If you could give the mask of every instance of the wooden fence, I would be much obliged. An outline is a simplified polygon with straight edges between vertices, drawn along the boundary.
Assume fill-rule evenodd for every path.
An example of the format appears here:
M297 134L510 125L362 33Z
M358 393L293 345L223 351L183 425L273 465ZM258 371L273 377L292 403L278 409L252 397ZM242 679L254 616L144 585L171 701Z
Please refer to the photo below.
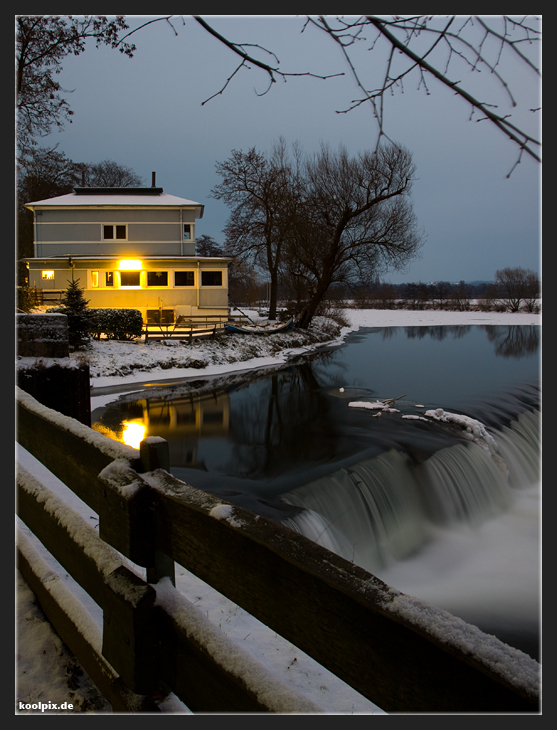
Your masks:
M178 563L236 603L389 713L539 712L539 665L531 658L441 610L393 590L372 575L283 526L233 505L222 519L222 500L190 487L169 474L168 443L158 438L145 439L138 450L113 441L70 418L38 404L29 394L17 390L17 440L99 515L99 533L21 467L18 471L18 515L45 547L103 610L103 628L88 627L74 597L41 564L23 535L18 540L18 566L51 622L117 712L157 712L156 693L172 691L194 712L265 712L310 713L320 709L273 678L211 625L199 628L200 616L174 586L174 563ZM146 569L145 581L132 571L127 560Z

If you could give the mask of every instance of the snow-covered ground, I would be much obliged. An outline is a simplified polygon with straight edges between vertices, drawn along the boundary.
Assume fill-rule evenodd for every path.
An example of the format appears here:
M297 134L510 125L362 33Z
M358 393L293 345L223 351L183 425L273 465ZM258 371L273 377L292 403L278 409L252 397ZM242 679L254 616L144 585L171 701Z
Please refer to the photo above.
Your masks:
M70 356L72 360L86 359L89 363L92 379L92 409L114 397L99 389L129 385L131 390L143 383L223 374L279 365L294 356L331 343L332 334L323 327L314 335L307 336L292 332L264 337L238 335L196 342L191 346L175 342L165 344L151 343L94 342L88 351ZM382 714L381 710L290 644L182 568L177 565L177 587L216 628L285 685L315 703L325 714ZM27 586L17 573L16 712L41 713L41 709L18 710L19 701L27 704L68 702L73 704L73 710L58 710L59 715L77 711L95 713L111 711L44 617ZM541 324L541 315L525 314L435 311L375 310L347 310L343 312L350 325L334 335L332 342L339 344L348 333L360 327L505 324ZM27 454L19 452L20 461L46 485L65 499L89 521L96 517L91 511L64 492L65 488ZM189 713L188 709L172 696L161 708L167 713ZM93 619L100 623L102 618L92 606Z

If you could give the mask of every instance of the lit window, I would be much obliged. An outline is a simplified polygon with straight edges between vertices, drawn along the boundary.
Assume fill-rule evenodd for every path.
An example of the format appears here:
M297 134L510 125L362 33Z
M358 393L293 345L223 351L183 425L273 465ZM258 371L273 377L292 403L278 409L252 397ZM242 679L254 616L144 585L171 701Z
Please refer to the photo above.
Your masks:
M94 288L98 288L99 286L99 272L97 271L92 271L91 274L91 287Z
M147 287L164 287L168 286L168 272L164 271L147 271Z
M102 226L103 232L103 240L127 240L127 225L117 224L119 225L110 224L106 224Z
M188 286L195 286L194 277L194 271L175 271L175 287Z
M222 271L201 271L202 279L202 286L222 286Z
M125 259L127 260L122 260L118 262L118 266L119 270L137 271L142 269L142 264L141 260L137 260Z
M50 270L43 270L42 273L42 279L45 280L54 280L54 271Z
M114 285L114 279L113 272L109 271L108 270L105 274L105 286L109 287L113 287Z

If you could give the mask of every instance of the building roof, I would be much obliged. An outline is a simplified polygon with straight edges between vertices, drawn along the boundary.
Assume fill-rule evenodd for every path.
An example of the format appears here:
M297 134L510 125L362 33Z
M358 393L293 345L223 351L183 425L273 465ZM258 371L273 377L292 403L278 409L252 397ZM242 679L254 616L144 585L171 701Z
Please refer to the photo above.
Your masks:
M71 259L76 262L111 261L118 261L123 259L136 258L146 261L178 261L182 262L187 261L233 261L233 257L221 256L179 255L137 255L137 256L117 254L103 255L104 254L94 255L66 253L48 256L34 257L25 257L21 260L25 262L34 262L61 261Z
M199 211L199 218L203 217L204 206L197 202L162 192L162 188L122 188L78 188L72 193L42 200L26 203L25 207L31 210L40 207L120 207L124 206L159 207L197 207Z

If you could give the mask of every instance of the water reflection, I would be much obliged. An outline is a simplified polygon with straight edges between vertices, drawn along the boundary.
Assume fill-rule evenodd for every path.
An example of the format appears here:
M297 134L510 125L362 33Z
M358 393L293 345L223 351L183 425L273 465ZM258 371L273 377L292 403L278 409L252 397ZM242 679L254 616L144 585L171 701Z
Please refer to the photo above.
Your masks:
M429 338L440 342L448 338L461 339L465 337L475 328L486 333L488 341L494 344L494 351L496 356L517 358L528 357L538 353L540 342L540 330L538 325L450 325L439 325L435 326L421 326L381 328L381 339L393 338L400 332L405 333L408 339L422 339Z
M440 325L438 326L414 326L401 328L409 339L421 339L428 337L438 341L442 341L449 337L457 339L462 338L470 332L472 326L466 325L459 325L449 326Z
M137 400L135 395L130 402L129 397L121 400L114 406L110 406L97 413L92 428L138 449L141 440L149 436L164 437L169 443L171 466L182 467L190 466L205 467L197 460L199 439L212 439L228 434L229 426L230 396L227 391L201 395L189 392L180 394L169 388L168 391Z
M139 449L140 443L146 436L146 429L144 425L141 421L123 421L122 426L123 426L121 438L122 442L134 448Z
M495 347L495 354L499 356L506 357L520 358L535 355L539 351L540 339L539 327L535 326L522 326L512 325L507 327L493 326L485 326L485 330L489 341L493 343Z

